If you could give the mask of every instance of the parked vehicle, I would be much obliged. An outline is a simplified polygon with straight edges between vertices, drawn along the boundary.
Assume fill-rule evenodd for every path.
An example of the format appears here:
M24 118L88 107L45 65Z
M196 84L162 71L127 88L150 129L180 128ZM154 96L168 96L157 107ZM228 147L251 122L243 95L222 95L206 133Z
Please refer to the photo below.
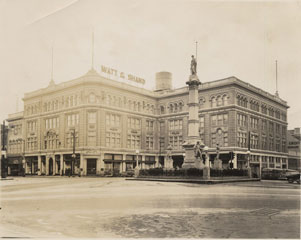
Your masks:
M296 173L298 174L291 174L288 176L287 177L288 182L291 183L295 182L295 181L300 184L300 173Z
M261 177L262 179L277 180L287 180L288 176L296 174L300 173L299 172L295 170L288 169L270 168L263 168Z

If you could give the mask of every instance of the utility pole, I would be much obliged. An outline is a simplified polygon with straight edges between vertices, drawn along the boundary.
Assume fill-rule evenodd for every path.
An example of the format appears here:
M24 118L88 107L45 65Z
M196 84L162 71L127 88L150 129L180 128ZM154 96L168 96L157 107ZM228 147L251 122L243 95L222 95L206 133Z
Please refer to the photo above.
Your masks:
M1 144L2 142L1 151L1 178L6 178L7 176L7 169L6 158L5 154L6 156L5 139L5 120L4 120L2 125L1 134Z
M71 173L72 177L74 173L74 168L76 156L75 151L75 138L76 140L75 135L75 130L74 128L72 132L73 140L73 151L72 156L71 169Z
M279 97L278 86L278 72L277 59L276 61L276 91L275 95L278 97Z

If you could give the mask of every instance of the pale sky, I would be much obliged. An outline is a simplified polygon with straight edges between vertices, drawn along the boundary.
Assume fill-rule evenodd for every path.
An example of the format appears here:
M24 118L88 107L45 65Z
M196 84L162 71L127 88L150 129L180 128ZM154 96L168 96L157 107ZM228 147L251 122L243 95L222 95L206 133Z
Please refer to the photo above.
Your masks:
M16 112L18 98L18 111L24 110L21 99L25 93L46 87L51 79L51 49L53 44L54 52L54 82L59 83L82 76L91 69L92 32L94 28L94 68L101 74L101 64L146 79L145 88L154 89L155 72L168 71L173 74L173 84L175 88L184 86L189 76L190 56L195 53L195 42L198 41L198 75L202 83L233 76L273 94L276 90L275 75L275 60L278 60L278 84L280 97L289 103L288 115L289 128L301 127L301 29L301 1L215 1L185 0L15 0L0 0L0 79L1 83L0 120L6 119L8 114Z

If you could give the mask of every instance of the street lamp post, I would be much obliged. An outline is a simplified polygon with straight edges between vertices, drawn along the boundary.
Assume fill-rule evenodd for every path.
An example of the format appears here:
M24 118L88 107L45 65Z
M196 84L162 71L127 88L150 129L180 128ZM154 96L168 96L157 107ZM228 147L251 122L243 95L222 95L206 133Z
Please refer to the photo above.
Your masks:
M203 150L204 150L205 154L205 166L203 170L203 178L209 180L210 178L210 167L209 163L208 150L209 150L208 146L205 146Z
M76 156L75 151L75 128L74 130L73 128L71 133L73 138L73 151L72 155L71 170L71 174L73 177L74 172L74 168Z
M135 177L138 177L139 175L139 170L140 172L138 157L139 153L139 149L137 149L136 152L136 163L135 172L134 170Z
M248 150L247 153L247 165L248 177L251 178L252 178L252 174L250 166L250 150Z
M1 148L1 178L6 178L7 176L7 170L6 155L5 138L5 121L3 121L2 129L1 134L2 145Z
M139 162L138 158L139 154L139 150L137 148L136 153L136 165L135 169L139 169Z
M24 178L25 176L26 163L25 156L25 140L22 138L20 138L20 140L22 143L22 174Z

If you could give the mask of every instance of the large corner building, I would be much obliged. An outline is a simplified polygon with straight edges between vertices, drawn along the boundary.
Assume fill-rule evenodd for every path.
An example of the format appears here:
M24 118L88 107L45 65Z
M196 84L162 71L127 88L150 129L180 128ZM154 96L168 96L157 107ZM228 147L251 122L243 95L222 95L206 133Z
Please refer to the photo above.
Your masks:
M163 167L167 148L171 144L174 167L181 167L185 155L182 146L187 136L188 118L188 86L172 90L172 75L167 72L156 73L156 90L152 91L109 79L99 75L96 71L92 69L82 77L59 84L52 83L46 88L24 94L24 111L12 114L8 116L9 127L8 144L9 174L13 175L20 174L23 168L26 174L51 175L67 175L71 170L72 162L74 162L73 172L82 175L99 175L122 174L132 170L138 161L140 168ZM220 157L223 163L223 168L229 168L230 152L234 152L233 168L246 168L248 158L253 172L257 175L262 167L281 168L288 168L287 137L287 103L278 97L233 77L202 83L199 87L199 136L209 148L210 160L214 159L216 155L216 147L218 142L220 149ZM250 155L247 155L249 131L250 133Z

